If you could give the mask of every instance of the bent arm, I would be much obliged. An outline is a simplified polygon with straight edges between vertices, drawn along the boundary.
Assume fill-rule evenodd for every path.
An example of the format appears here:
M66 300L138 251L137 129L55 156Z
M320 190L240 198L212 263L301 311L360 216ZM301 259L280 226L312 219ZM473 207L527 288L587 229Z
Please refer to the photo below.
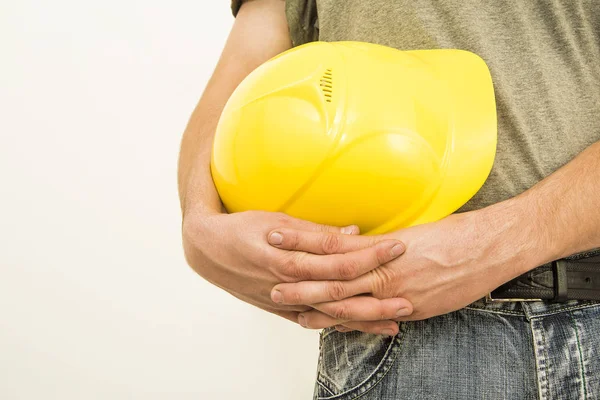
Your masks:
M600 142L595 142L571 161L520 195L490 207L509 218L515 215L512 211L517 210L517 219L522 228L531 231L530 238L537 238L528 250L529 268L576 253L600 247L600 175Z
M222 211L222 205L212 179L210 171L210 159L214 134L220 115L226 102L239 83L252 71L267 60L292 47L285 15L285 2L281 0L252 0L244 3L240 9L216 67L197 105L190 118L182 139L178 167L178 185L181 209L184 215L189 208L198 208L201 212L214 213Z

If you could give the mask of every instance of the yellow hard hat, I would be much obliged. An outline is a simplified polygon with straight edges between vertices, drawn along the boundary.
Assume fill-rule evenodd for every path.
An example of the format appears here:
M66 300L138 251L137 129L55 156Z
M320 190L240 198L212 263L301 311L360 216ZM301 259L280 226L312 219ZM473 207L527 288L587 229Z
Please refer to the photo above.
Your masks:
M212 176L224 205L229 212L252 210L280 211L302 219L335 226L358 225L364 234L376 234L440 219L457 210L480 189L490 172L495 155L497 136L496 110L492 81L486 63L473 53L459 50L430 50L402 51L384 46L360 42L313 42L286 51L258 67L236 89L225 106L216 130L211 163Z

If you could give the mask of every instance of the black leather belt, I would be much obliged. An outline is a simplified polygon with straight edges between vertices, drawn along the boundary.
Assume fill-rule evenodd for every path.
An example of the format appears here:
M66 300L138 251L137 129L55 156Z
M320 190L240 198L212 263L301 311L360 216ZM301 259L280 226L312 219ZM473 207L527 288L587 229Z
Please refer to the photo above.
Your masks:
M539 301L548 301L561 302L574 299L581 300L600 300L600 248L567 257L539 266L497 288L486 297L487 302Z

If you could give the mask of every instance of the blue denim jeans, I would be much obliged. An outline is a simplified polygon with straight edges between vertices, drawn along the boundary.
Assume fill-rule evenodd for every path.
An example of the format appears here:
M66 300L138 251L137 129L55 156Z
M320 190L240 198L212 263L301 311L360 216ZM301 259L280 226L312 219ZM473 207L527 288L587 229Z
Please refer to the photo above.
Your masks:
M314 399L343 400L357 399L366 400L417 399L429 400L502 399L512 400L527 399L559 400L580 399L600 399L600 302L584 301L572 301L561 303L535 302L487 304L480 300L461 310L422 321L400 323L400 332L394 338L357 332L341 333L332 328L323 329L320 336L320 353Z

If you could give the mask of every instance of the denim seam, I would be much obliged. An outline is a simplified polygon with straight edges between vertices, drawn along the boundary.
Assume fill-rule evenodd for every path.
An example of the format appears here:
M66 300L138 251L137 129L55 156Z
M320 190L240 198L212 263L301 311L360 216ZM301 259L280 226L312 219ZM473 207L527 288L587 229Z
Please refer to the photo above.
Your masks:
M335 396L335 392L328 386L334 387L338 390L342 390L327 374L321 371L322 366L324 361L323 354L323 347L325 338L330 334L337 331L332 328L325 328L320 332L319 351L319 362L317 372L317 382L322 386L327 389L328 392ZM329 332L325 332L328 330L329 329Z
M600 304L596 303L595 304L579 305L577 305L566 308L557 309L557 310L541 314L535 314L531 315L532 320L533 319L540 318L554 315L560 313L572 311L577 310L581 310L589 308L596 307L600 306Z
M580 371L582 378L582 382L584 399L587 399L587 388L586 375L585 371L583 355L581 347L579 331L577 327L576 321L572 313L568 313L573 324L577 345L580 363Z
M321 385L324 386L328 387L330 389L327 391L334 393L333 397L337 396L334 391L334 389L338 391L343 391L343 388L338 385L326 372L321 370L321 368L319 368L318 372L317 381L320 381ZM334 357L336 360L336 369L337 367L337 357L334 353ZM332 396L328 396L327 398L331 397ZM335 351L335 346L333 350Z
M489 313L506 315L515 316L519 316L523 317L526 315L522 312L507 310L492 310L474 307L470 307L468 306L464 308L466 309L476 311Z
M545 347L544 339L544 335L540 332L542 337L540 338L536 330L535 324L539 322L533 319L530 323L533 340L534 354L535 363L536 367L537 385L538 391L538 399L543 400L548 399L546 395L548 391L547 382L547 372L548 364L547 359L544 367L543 365L544 370L542 372L542 368L540 365L540 357L544 357L542 348Z
M318 376L317 381L322 387L327 388L327 392L332 393L332 396L322 397L317 397L317 399L326 399L335 398L335 396L337 396L333 391L328 385L333 385L330 378L326 375L319 372ZM338 388L338 390L342 390L340 389Z
M318 400L352 400L361 397L368 392L382 380L395 362L401 345L400 334L398 334L393 339L382 359L378 365L369 376L365 378L362 382L344 392L334 396L322 397L318 397ZM367 388L362 392L355 396L354 395L363 388ZM381 373L381 376L377 378L378 373ZM375 376L375 381L371 380Z
M540 331L540 332L544 342L544 345L542 349L546 362L545 367L546 375L545 373L546 383L545 381L548 397L550 393L550 388L551 376L552 370L550 362L550 356L548 350L548 344L549 342L546 336L545 330L542 325ZM541 320L539 324L541 325Z
M317 384L327 391L327 392L331 394L331 396L335 396L335 393L334 393L326 386L318 380L317 379ZM319 398L321 397L316 397Z
M504 358L504 363L503 367L504 373L502 374L503 380L503 385L504 393L502 397L502 400L506 400L506 395L509 391L508 392L507 381L507 376L506 371L508 371L507 364L506 360L508 359ZM503 340L501 341L502 345L502 353L504 354L508 354L506 348L506 342L507 341ZM508 336L506 333L506 326L502 324L502 336L504 337Z
M327 328L325 328L321 331L321 335L322 339L324 339L330 334L337 331L335 328L331 327ZM330 329L329 330L329 331L326 330Z

